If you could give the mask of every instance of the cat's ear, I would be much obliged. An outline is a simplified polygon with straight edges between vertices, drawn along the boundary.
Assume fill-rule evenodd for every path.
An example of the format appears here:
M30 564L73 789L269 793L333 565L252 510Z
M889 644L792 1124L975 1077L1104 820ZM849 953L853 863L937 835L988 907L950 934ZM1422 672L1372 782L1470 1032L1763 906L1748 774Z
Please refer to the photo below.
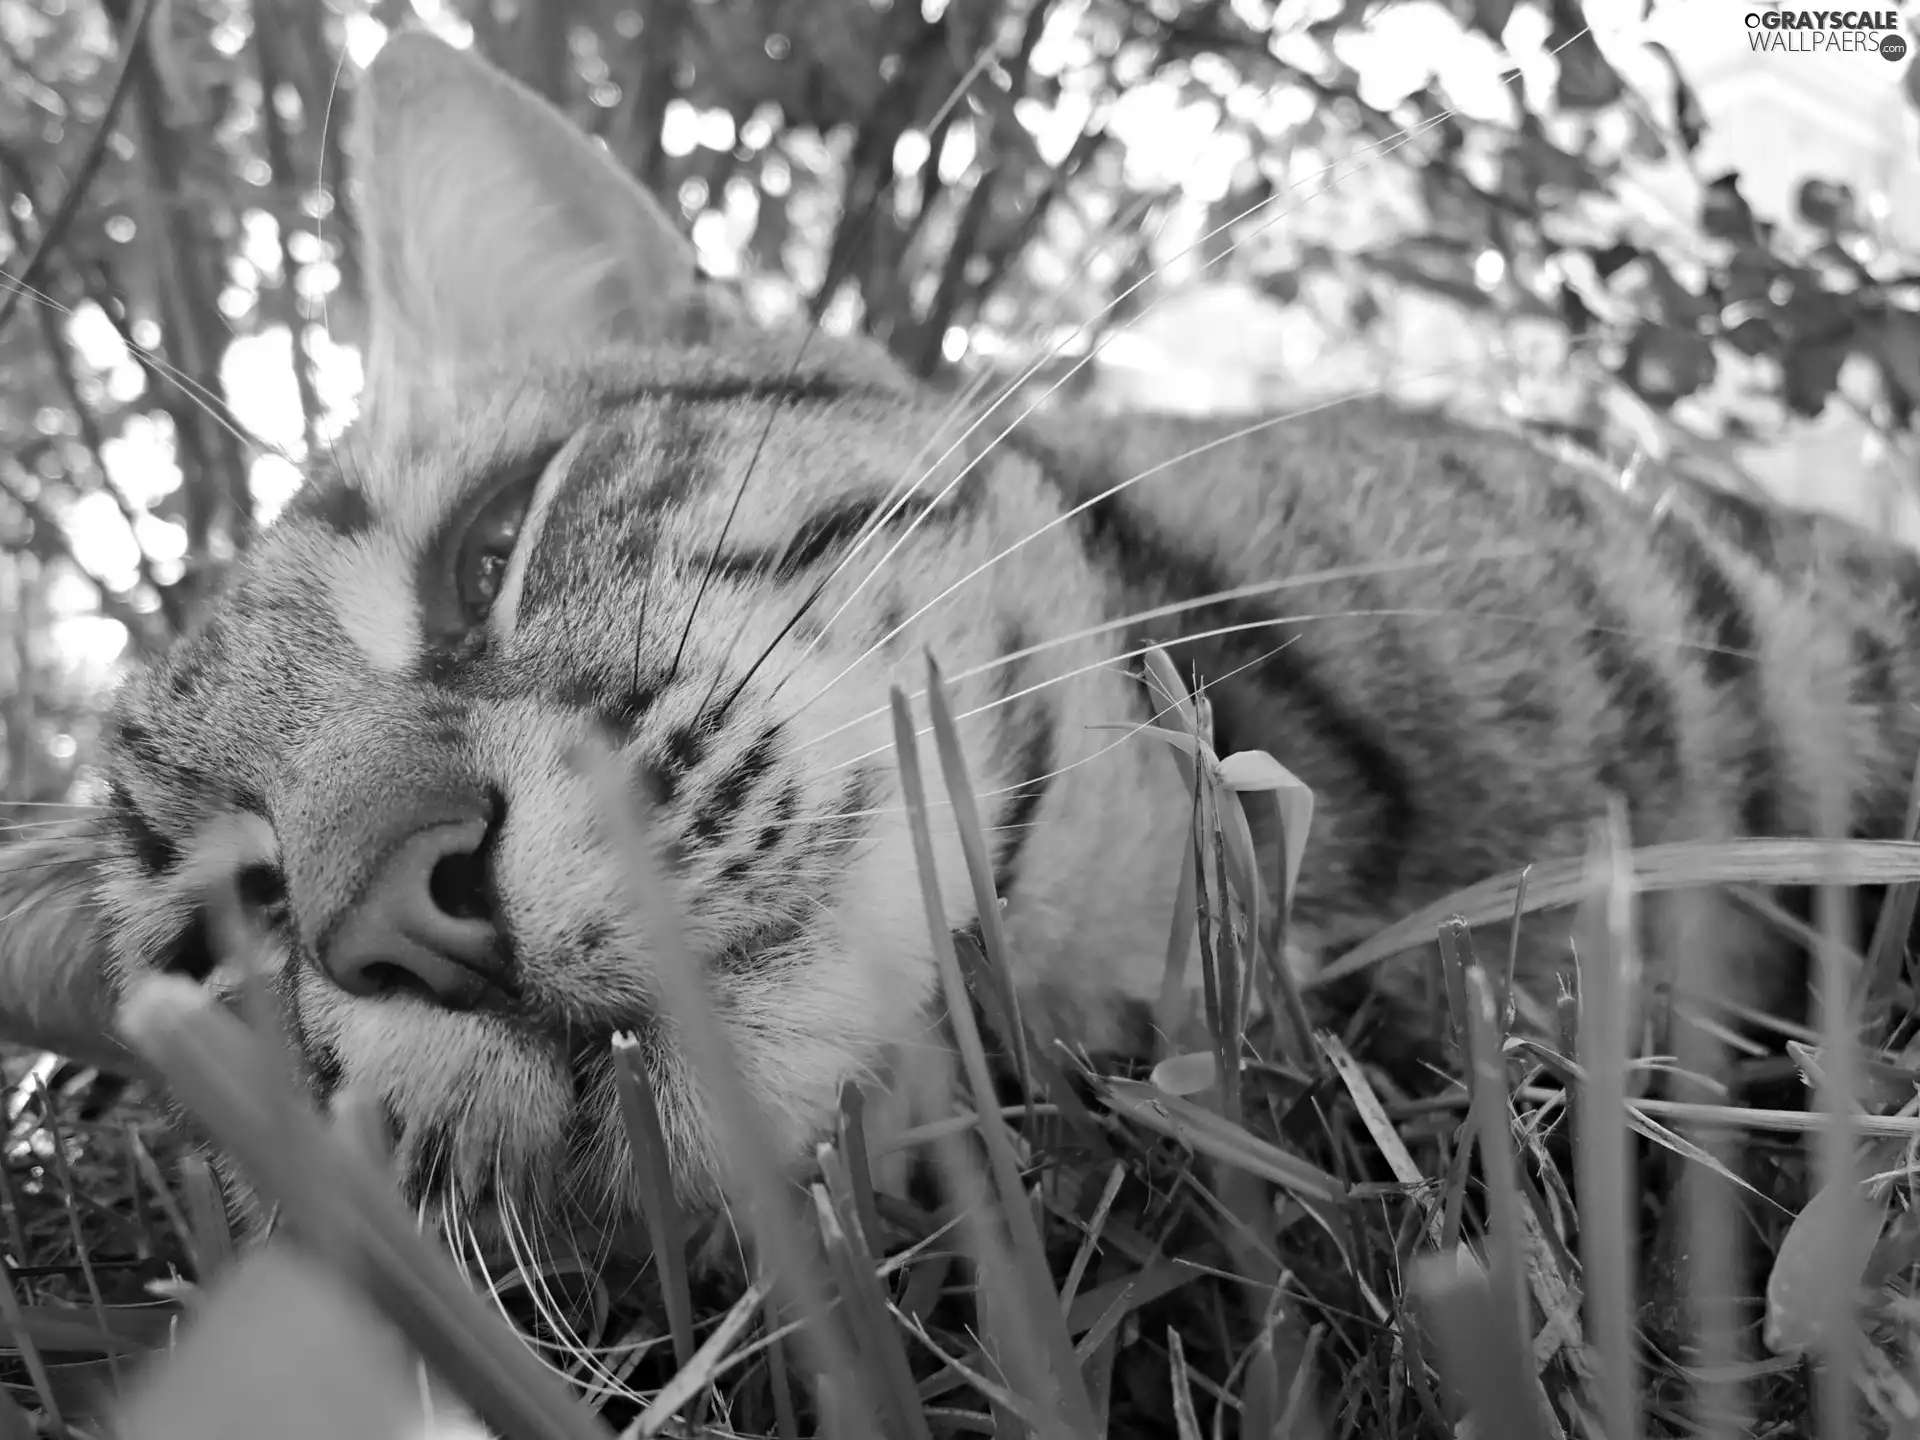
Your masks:
M105 936L99 922L95 890L100 841L98 832L89 824L75 833L0 846L0 1042L35 1046L126 1073L136 1068L114 1030L114 992Z
M681 332L690 313L704 315L716 303L699 278L693 249L657 202L606 153L545 100L482 60L420 32L403 32L386 41L360 82L354 140L371 313L367 384L370 390L424 379L457 360L543 348L590 349L613 341L656 340Z

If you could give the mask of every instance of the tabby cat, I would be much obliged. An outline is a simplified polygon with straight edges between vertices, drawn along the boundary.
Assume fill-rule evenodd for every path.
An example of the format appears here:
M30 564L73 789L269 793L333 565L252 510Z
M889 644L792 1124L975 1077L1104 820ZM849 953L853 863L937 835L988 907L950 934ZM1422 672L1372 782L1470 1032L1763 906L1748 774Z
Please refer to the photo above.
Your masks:
M649 938L577 749L609 736L751 1091L795 1161L828 1126L844 1081L883 1081L931 1047L935 974L891 745L889 686L920 692L928 650L953 680L1020 983L1062 1036L1117 1046L1161 977L1190 805L1168 748L1137 733L1152 711L1136 657L1154 643L1210 686L1217 750L1266 749L1311 785L1319 802L1290 926L1292 960L1308 969L1410 910L1500 871L1578 851L1610 795L1625 797L1635 840L1812 833L1823 786L1851 796L1860 834L1897 834L1920 735L1920 572L1907 554L1851 528L1676 491L1658 508L1588 465L1510 435L1369 399L1266 425L1002 409L978 426L861 341L758 331L709 284L661 208L545 102L469 55L410 33L392 38L362 81L356 140L372 314L362 417L233 572L195 630L121 690L107 734L104 807L87 834L0 851L0 1035L113 1060L113 1004L125 977L159 968L231 989L205 897L235 886L279 946L278 990L317 1098L364 1086L394 1119L397 1163L417 1201L457 1194L477 1224L500 1205L626 1210L633 1198L608 1049L616 1031L642 1036L685 1195L715 1194L719 1146L706 1101L662 1023ZM938 869L953 924L975 918L955 827L935 824ZM1565 953L1566 924L1531 928L1535 971Z

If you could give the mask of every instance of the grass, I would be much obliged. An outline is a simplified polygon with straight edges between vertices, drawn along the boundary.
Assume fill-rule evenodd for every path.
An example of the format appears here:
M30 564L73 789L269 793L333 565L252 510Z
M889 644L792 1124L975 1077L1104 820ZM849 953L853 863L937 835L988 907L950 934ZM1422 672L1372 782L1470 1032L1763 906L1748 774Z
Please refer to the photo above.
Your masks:
M1491 882L1418 919L1440 954L1429 992L1445 1037L1426 1065L1395 1053L1370 1004L1326 1030L1282 966L1288 886L1311 836L1311 797L1270 757L1212 755L1204 703L1159 655L1149 658L1164 740L1189 787L1195 820L1168 973L1201 956L1198 1003L1180 982L1163 988L1158 1053L1127 1063L1062 1047L1018 1001L971 786L939 671L930 662L925 717L969 865L980 934L952 934L933 871L919 722L906 695L893 695L896 747L958 1075L959 1113L893 1141L931 1161L939 1182L902 1199L879 1186L855 1087L802 1185L778 1174L639 833L646 817L609 809L608 834L631 854L635 910L653 917L671 1021L722 1115L733 1233L677 1208L643 1046L618 1042L620 1099L640 1179L639 1265L531 1265L489 1296L419 1233L389 1184L376 1110L349 1090L327 1121L293 1094L271 1025L212 1009L192 986L156 979L129 1000L128 1033L194 1119L279 1207L283 1239L237 1259L211 1171L138 1093L62 1084L44 1056L8 1061L0 1199L0 1437L99 1434L117 1406L124 1435L418 1433L424 1405L444 1438L465 1433L464 1406L510 1437L704 1435L1073 1436L1586 1436L1894 1433L1920 1420L1908 1154L1920 1129L1903 941L1919 866L1912 846L1793 842L1628 849L1622 816L1599 820L1586 861ZM1635 908L1645 891L1823 881L1894 885L1867 955L1846 948L1842 906L1824 906L1821 1032L1717 1008L1711 945L1682 946L1673 1057L1648 1051ZM1510 949L1483 960L1478 926L1569 902L1578 907L1570 981L1556 1008L1522 1004ZM1371 963L1420 937L1403 925L1356 953Z

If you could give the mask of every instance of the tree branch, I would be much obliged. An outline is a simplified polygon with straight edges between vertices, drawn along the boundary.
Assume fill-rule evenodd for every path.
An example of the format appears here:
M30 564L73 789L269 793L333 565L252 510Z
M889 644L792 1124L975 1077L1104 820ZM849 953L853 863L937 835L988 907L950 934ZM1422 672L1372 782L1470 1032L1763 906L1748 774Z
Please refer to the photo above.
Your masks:
M155 227L161 306L169 358L209 396L222 394L218 369L224 334L212 287L200 261L203 238L195 217L184 210L162 210ZM211 498L195 484L189 471L187 485L189 544L196 554L209 554L208 542L222 519L228 521L231 543L239 550L251 537L252 509L246 462L231 432L196 409L174 408L172 414L200 435L199 449L209 462L205 474L219 486ZM174 130L167 121L164 84L147 48L133 49L130 60L144 159L162 191L179 190L185 170ZM129 0L103 0L106 9L124 28Z
M283 12L293 26L296 42L286 57L294 60L302 78L297 82L308 126L319 124L317 186L323 189L332 205L326 215L327 229L332 235L340 291L357 299L362 292L358 229L351 209L346 203L346 168L341 139L345 126L341 107L334 104L340 57L327 42L325 27L326 5L301 2L285 6ZM304 205L310 187L302 185L294 203Z
M35 250L9 292L0 301L0 335L4 332L22 301L39 285L46 265L66 235L98 171L143 54L143 37L158 0L140 0L139 9L122 29L122 55L108 101L84 155L62 197L60 207L44 231Z
M630 88L621 129L622 153L641 182L656 195L662 191L666 179L665 154L661 141L665 110L674 96L674 73L688 16L689 0L652 0L644 7L641 32L634 43L640 57L639 71Z
M126 523L137 547L140 578L157 595L168 630L178 632L184 618L178 613L176 592L157 578L150 557L140 543L137 524L140 511L114 481L104 458L105 435L96 416L81 396L72 349L60 325L53 304L35 304L34 309L45 350L66 403L77 424L102 489L111 497ZM30 213L40 213L26 176L10 154L0 155L0 164L16 193L25 199ZM18 252L25 253L29 247L24 223L14 206L5 206L8 230Z
M290 240L297 209L276 205L270 208L276 227L281 264L281 283L275 290L262 289L262 305L289 330L290 357L303 417L303 429L309 456L321 453L321 410L311 357L305 341L306 322L300 311L298 289L300 269ZM284 80L273 35L278 29L278 11L284 8L273 0L257 0L252 45L262 95L261 122L268 162L275 180L282 187L294 181L294 163L285 125L274 99Z

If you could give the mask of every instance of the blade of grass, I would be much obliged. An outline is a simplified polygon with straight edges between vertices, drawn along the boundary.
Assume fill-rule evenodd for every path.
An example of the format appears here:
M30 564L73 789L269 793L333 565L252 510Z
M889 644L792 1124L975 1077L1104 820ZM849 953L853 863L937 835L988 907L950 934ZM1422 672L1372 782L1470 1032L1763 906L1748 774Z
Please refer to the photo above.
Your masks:
M1018 992L1006 947L1001 911L978 805L965 762L948 690L937 662L929 651L925 656L928 676L926 694L937 754L953 812L973 892L982 946L1007 1010L1007 1016L1022 1095L1032 1095L1033 1087Z
M1271 1332L1263 1328L1247 1361L1240 1389L1241 1434L1251 1437L1272 1437L1279 1417L1280 1404L1278 1372L1274 1356Z
M1462 1266L1458 1251L1422 1258L1414 1265L1410 1287L1417 1298L1425 1320L1422 1331L1438 1344L1441 1372L1472 1418L1474 1435L1513 1440L1544 1440L1545 1433L1534 1397L1538 1391L1528 1348L1517 1329L1509 1288L1483 1271Z
M1344 1199L1345 1186L1333 1175L1212 1112L1137 1081L1096 1077L1096 1088L1104 1093L1110 1106L1144 1128L1179 1141L1212 1158L1268 1180L1304 1200L1328 1202Z
M1641 893L1742 882L1770 885L1826 886L1839 874L1853 887L1920 881L1920 842L1744 838L1735 840L1671 842L1637 847L1632 854L1634 886ZM1441 923L1456 913L1471 927L1514 915L1522 877L1529 873L1524 901L1526 914L1575 904L1585 893L1584 857L1536 864L1460 890L1381 930L1303 981L1303 989L1321 988L1407 951L1420 948Z
M821 1384L823 1407L830 1392L847 1412L833 1416L833 1424L871 1425L874 1409L865 1374L829 1301L823 1268L789 1200L773 1157L778 1153L715 1013L700 969L688 953L676 901L659 876L645 829L647 801L628 783L603 745L590 745L577 754L599 803L600 819L617 852L625 857L624 878L655 962L653 972L676 1030L675 1038L713 1108L713 1126L725 1144L726 1185L743 1201L757 1254L777 1264L778 1280L807 1322L799 1332Z
M1837 851L1829 847L1822 853L1828 868L1813 895L1823 943L1815 955L1825 1083L1818 1088L1819 1108L1825 1120L1815 1158L1820 1186L1834 1190L1846 1230L1865 1229L1865 1199L1858 1187L1856 1159L1859 1082L1854 1001L1863 975L1845 959L1845 943L1852 934L1852 885L1858 878L1849 867L1842 868ZM1864 1335L1853 1322L1857 1277L1838 1264L1830 1268L1816 1297L1816 1309L1826 1330L1814 1381L1821 1440L1852 1440L1858 1432L1856 1402ZM1848 834L1849 795L1829 778L1817 796L1823 835L1834 836Z
M786 1345L782 1335L777 1295L772 1294L769 1288L762 1318L769 1332L767 1347L769 1379L775 1410L777 1431L781 1440L801 1440L791 1381L785 1359Z
M55 1098L42 1077L38 1084L38 1097L51 1146L55 1172L60 1184L64 1211L76 1256L94 1316L104 1323L105 1302L93 1264L91 1249L79 1210L64 1136L58 1118ZM117 1390L124 1382L117 1356L108 1350L106 1359Z
M323 1243L424 1357L495 1428L544 1440L604 1440L605 1431L465 1285L448 1259L423 1241L385 1178L329 1133L318 1116L290 1096L269 1095L280 1075L241 1022L215 1007L203 989L183 980L157 976L141 980L124 998L121 1021L125 1036L227 1153L243 1164L263 1192L294 1218L310 1243Z
M706 1390L726 1367L731 1349L759 1314L772 1287L764 1279L749 1285L710 1332L690 1361L682 1365L622 1434L620 1440L649 1440L674 1420L680 1410ZM777 1345L769 1348L770 1362Z
M1486 972L1477 965L1465 975L1466 1006L1478 1128L1477 1136L1491 1221L1488 1239L1489 1277L1497 1295L1512 1308L1512 1333L1519 1337L1530 1336L1532 1327L1523 1260L1525 1240L1520 1211L1524 1202L1518 1182L1512 1135L1512 1107L1497 1029L1496 1002Z
M1116 1160L1110 1167L1100 1198L1084 1228L1082 1241L1069 1268L1060 1292L1062 1307L1070 1316L1074 1301L1087 1269L1099 1244L1100 1236L1127 1175L1125 1164Z
M183 1232L196 1265L195 1278L203 1286L212 1284L232 1266L235 1260L235 1248L219 1183L207 1161L201 1155L183 1157L178 1169L192 1226Z
M611 1041L619 1104L637 1178L643 1221L648 1233L667 1312L676 1365L683 1368L690 1364L695 1352L692 1305L680 1207L674 1192L670 1163L652 1083L645 1066L645 1054L630 1034L616 1034Z
M1180 848L1180 872L1161 985L1155 1013L1158 1042L1154 1059L1163 1059L1181 1048L1190 1011L1189 990L1185 975L1194 947L1198 894L1198 852L1184 835ZM1152 724L1166 732L1192 737L1197 748L1197 721L1184 684L1165 652L1154 648L1144 658L1144 673L1153 706ZM1174 747L1174 761L1188 792L1190 814L1189 835L1197 830L1202 786L1195 753Z
M43 1358L27 1331L17 1292L13 1262L0 1256L0 1326L15 1337L22 1361L32 1382L46 1419L47 1431L56 1440L66 1440L70 1433L65 1421Z
M36 1440L36 1428L24 1409L4 1391L0 1391L0 1440Z
M1213 958L1218 980L1221 1031L1216 1038L1216 1048L1221 1058L1220 1099L1223 1116L1241 1122L1240 1063L1242 1044L1241 970L1238 945L1234 933L1232 900L1227 893L1224 879L1227 869L1224 838L1217 825L1213 833L1217 875L1222 876L1221 916ZM1308 1052L1300 1051L1299 1058L1304 1060Z
M1699 1352L1689 1419L1699 1440L1731 1440L1752 1432L1755 1420L1737 1377L1746 1355L1742 1329L1739 1239L1742 1225L1733 1172L1738 1137L1716 1127L1694 1124L1678 1132L1705 1160L1684 1166L1679 1195L1687 1250L1683 1292ZM1731 988L1727 981L1733 959L1709 923L1707 894L1681 894L1672 908L1668 952L1678 957L1676 991L1682 994L1720 994ZM1725 1093L1731 1052L1723 1028L1693 1019L1676 1006L1672 1012L1679 1077L1674 1088L1679 1099L1707 1101Z
M1053 1372L1054 1392L1065 1411L1060 1418L1071 1434L1092 1437L1092 1409L1061 1316L1058 1298L1048 1285L1049 1270L1035 1220L1021 1180L1009 1133L997 1110L995 1092L960 972L940 893L912 719L904 693L896 685L890 693L898 766L907 809L930 938L947 1003L948 1017L980 1118L979 1133L987 1151L990 1172L1017 1259L1008 1278L1024 1292L1021 1305L1011 1308L1008 1321L1023 1320L1039 1333L1026 1337L1035 1348L1027 1355L1045 1360ZM965 785L964 760L957 754L944 761ZM952 733L935 739L944 748L957 748Z
M854 1212L858 1219L860 1231L869 1248L880 1245L883 1234L872 1178L864 1115L865 1096L856 1082L850 1080L842 1085L839 1110L839 1153L843 1156Z
M1518 872L1510 930L1507 963L1502 985L1502 1010L1501 1027L1502 1033L1510 1033L1513 1027L1517 1002L1516 980L1519 962L1523 918L1527 912L1527 892L1532 869L1531 865Z
M200 1440L204 1437L271 1435L277 1440L330 1440L342 1436L395 1436L418 1426L420 1395L401 1339L345 1277L310 1251L272 1243L234 1267L200 1307L165 1363L142 1370L113 1425L114 1433L144 1440Z
M1870 1017L1882 1014L1890 1005L1901 973L1920 890L1920 884L1909 882L1891 886L1885 895L1868 948L1862 1002L1863 1013ZM1920 838L1920 759L1916 760L1901 834L1910 842Z
M1363 1125L1387 1161L1395 1177L1428 1213L1428 1242L1438 1248L1440 1241L1441 1210L1434 1188L1415 1161L1398 1131L1393 1125L1372 1086L1347 1046L1336 1035L1322 1031L1314 1037L1347 1090Z
M1582 1268L1603 1428L1610 1440L1634 1440L1639 1432L1639 1388L1633 1331L1634 1189L1631 1142L1627 1125L1626 1071L1631 1045L1630 1025L1638 970L1632 885L1624 815L1616 802L1606 820L1596 824L1589 854L1592 894L1586 908L1579 950L1579 1062L1586 1077L1576 1096L1576 1152Z
M180 1207L153 1157L133 1124L129 1122L126 1129L128 1147L135 1164L169 1224L182 1243L196 1279L203 1281L209 1272L209 1266L218 1264L218 1258L211 1261L202 1250L194 1227ZM184 1180L185 1167L183 1163L182 1170Z
M817 1218L825 1240L825 1248L854 1331L870 1364L885 1378L879 1392L892 1421L888 1432L915 1440L931 1440L909 1362L876 1275L874 1259L861 1232L852 1186L842 1159L832 1146L822 1145L819 1159L828 1184L813 1187Z
M1179 1331L1170 1325L1168 1331L1168 1349L1170 1360L1170 1376L1178 1440L1203 1440L1192 1390L1192 1381Z

